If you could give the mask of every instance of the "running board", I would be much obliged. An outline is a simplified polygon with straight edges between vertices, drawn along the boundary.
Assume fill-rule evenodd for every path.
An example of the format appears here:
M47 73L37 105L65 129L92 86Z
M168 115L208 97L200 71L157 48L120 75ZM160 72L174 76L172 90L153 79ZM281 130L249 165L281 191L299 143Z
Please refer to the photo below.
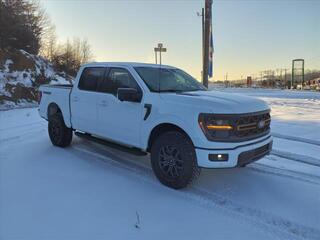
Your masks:
M93 136L89 134L76 131L75 130L75 135L81 138L95 142L106 146L111 148L125 152L131 154L138 156L143 156L147 155L147 153L137 148L132 147L128 147L117 143L106 140Z

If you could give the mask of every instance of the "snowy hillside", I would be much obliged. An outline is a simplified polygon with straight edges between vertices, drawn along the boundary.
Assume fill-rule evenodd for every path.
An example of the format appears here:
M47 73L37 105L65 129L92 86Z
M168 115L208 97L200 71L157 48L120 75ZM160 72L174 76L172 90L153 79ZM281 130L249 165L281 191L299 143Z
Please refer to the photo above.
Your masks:
M0 50L0 109L6 109L10 108L32 106L37 104L36 99L37 99L36 95L37 89L41 84L54 84L63 83L61 84L69 83L70 79L66 74L56 72L51 64L45 59L41 57L30 54L22 50L18 51L16 50L6 51Z

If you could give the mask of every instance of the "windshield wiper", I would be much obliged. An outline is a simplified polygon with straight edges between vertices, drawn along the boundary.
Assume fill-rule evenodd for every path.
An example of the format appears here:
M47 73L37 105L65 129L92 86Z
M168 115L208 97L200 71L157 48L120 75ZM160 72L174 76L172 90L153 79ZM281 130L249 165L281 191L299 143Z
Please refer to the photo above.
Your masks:
M199 88L195 88L188 91L207 91L208 89L204 87L203 88L201 87Z
M170 89L166 89L168 90L161 90L158 92L174 92L178 93L187 92L202 91L207 91L203 89L196 89L182 90Z
M158 92L186 92L183 90L169 89L165 90L161 90Z

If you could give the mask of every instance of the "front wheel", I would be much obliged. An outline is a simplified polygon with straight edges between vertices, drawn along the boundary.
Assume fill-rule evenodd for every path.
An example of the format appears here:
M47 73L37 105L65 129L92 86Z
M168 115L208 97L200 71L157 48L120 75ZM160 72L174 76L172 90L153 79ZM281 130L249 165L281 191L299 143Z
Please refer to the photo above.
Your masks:
M152 145L151 150L151 160L152 168L156 176L161 183L171 188L178 189L184 188L196 178L200 175L200 169L197 165L195 150L193 145L190 139L186 135L182 133L177 131L171 132L166 132L160 135L155 141Z
M72 129L67 127L64 122L64 120L61 113L56 113L49 117L48 126L48 131L50 139L53 145L61 147L65 147L69 146L72 140L73 133Z

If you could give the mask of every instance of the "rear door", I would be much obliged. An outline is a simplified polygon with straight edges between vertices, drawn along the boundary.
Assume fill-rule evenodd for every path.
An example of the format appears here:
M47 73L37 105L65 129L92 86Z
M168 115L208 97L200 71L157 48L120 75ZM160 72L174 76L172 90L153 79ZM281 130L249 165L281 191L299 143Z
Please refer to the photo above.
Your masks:
M105 138L129 145L139 147L140 143L140 126L143 119L144 108L143 107L143 97L141 102L130 102L120 101L117 97L117 92L118 88L134 88L141 92L142 90L127 68L121 67L112 67L109 68L105 78L99 90L101 91L97 105L98 111L98 119L99 135Z
M98 98L97 93L97 87L103 80L106 69L105 67L87 67L83 69L83 70L77 86L74 87L71 93L70 99L71 109L71 116L72 124L73 128L85 132L94 134L97 130L97 102Z

